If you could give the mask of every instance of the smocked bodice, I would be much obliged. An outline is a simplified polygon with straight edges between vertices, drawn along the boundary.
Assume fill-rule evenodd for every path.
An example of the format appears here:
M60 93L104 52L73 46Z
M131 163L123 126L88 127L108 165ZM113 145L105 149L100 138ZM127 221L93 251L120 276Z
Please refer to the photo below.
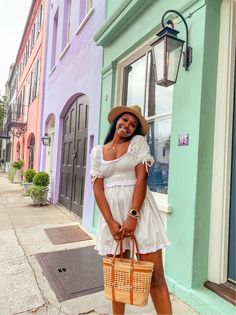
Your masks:
M95 146L91 153L91 174L93 183L97 178L104 178L104 187L107 188L118 186L133 185L136 183L136 179L135 166L140 163L145 164L148 172L147 162L150 167L153 163L153 158L150 154L148 145L144 137L137 135L132 138L129 145L127 152L119 158L114 160L107 161L103 159L103 154L102 145Z

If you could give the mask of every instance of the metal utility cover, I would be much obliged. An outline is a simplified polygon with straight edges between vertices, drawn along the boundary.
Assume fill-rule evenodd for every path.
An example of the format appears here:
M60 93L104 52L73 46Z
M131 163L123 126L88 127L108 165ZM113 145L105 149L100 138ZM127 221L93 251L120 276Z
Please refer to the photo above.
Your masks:
M45 232L49 238L51 242L55 245L69 243L82 241L86 240L90 240L91 238L89 235L77 226L75 225L71 225L73 226L67 226L52 228L44 229Z
M58 300L60 302L77 297L94 293L103 290L103 278L102 257L98 255L93 246L75 249L39 254L37 254L36 257L52 289L55 293Z

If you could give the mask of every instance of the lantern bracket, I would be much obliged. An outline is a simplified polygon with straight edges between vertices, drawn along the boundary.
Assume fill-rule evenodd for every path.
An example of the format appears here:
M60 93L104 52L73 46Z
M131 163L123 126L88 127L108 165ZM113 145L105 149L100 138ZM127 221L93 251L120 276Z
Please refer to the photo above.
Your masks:
M182 14L175 10L174 10L170 9L172 10L168 10L163 14L161 24L162 22L162 27L165 28L165 16L170 13L173 13L180 17L183 22L185 26L186 32L186 49L184 53L183 51L183 65L186 72L188 69L188 68L192 62L192 47L189 46L189 35L188 26L186 21ZM172 21L170 20L169 20L166 22L169 26L170 24L173 29L174 27L174 25Z

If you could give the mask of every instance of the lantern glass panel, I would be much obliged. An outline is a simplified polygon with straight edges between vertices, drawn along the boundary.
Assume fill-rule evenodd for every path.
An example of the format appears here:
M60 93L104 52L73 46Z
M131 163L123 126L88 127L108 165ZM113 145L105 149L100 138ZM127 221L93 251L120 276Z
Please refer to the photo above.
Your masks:
M169 37L167 37L167 47L166 45L167 53L167 61L166 59L167 67L167 80L169 81L176 82L179 66L181 58L183 43L182 41L179 41Z
M153 50L155 58L156 68L156 81L161 81L165 79L165 42L164 37L162 40L158 42L154 47L153 45Z

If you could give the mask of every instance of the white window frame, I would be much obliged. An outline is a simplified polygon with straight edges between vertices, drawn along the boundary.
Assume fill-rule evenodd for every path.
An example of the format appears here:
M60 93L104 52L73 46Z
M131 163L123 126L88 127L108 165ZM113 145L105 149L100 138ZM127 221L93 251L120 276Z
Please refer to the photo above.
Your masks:
M221 7L221 14L218 62L217 89L216 102L213 161L212 188L211 207L210 232L208 266L208 280L219 284L227 282L228 264L228 244L230 197L231 164L232 146L233 109L234 95L234 76L236 37L236 0L223 0Z
M72 4L72 0L67 0L67 17L66 17L67 19L66 24L67 22L66 28L67 26L66 33L66 44L68 44L70 40L71 34L71 12Z
M156 36L153 36L141 45L131 53L127 56L119 61L117 64L116 78L115 95L115 104L122 104L122 92L123 88L124 70L125 67L139 59L139 58L143 56L151 49L150 44L154 41L155 37ZM160 210L165 213L170 213L172 212L172 208L170 204L168 202L168 194L165 194L156 192L152 192L152 194L157 203ZM156 116L149 117L147 121L151 121L156 118L161 116L163 115L154 115ZM167 116L172 115L172 111L171 113L165 113L165 115L163 116L169 117Z
M93 0L86 0L86 15L87 15L89 11L93 8Z
M76 37L80 32L89 19L92 14L93 14L94 10L93 4L93 0L87 0L86 3L86 9L85 16L81 22L80 23L78 27L75 32Z

